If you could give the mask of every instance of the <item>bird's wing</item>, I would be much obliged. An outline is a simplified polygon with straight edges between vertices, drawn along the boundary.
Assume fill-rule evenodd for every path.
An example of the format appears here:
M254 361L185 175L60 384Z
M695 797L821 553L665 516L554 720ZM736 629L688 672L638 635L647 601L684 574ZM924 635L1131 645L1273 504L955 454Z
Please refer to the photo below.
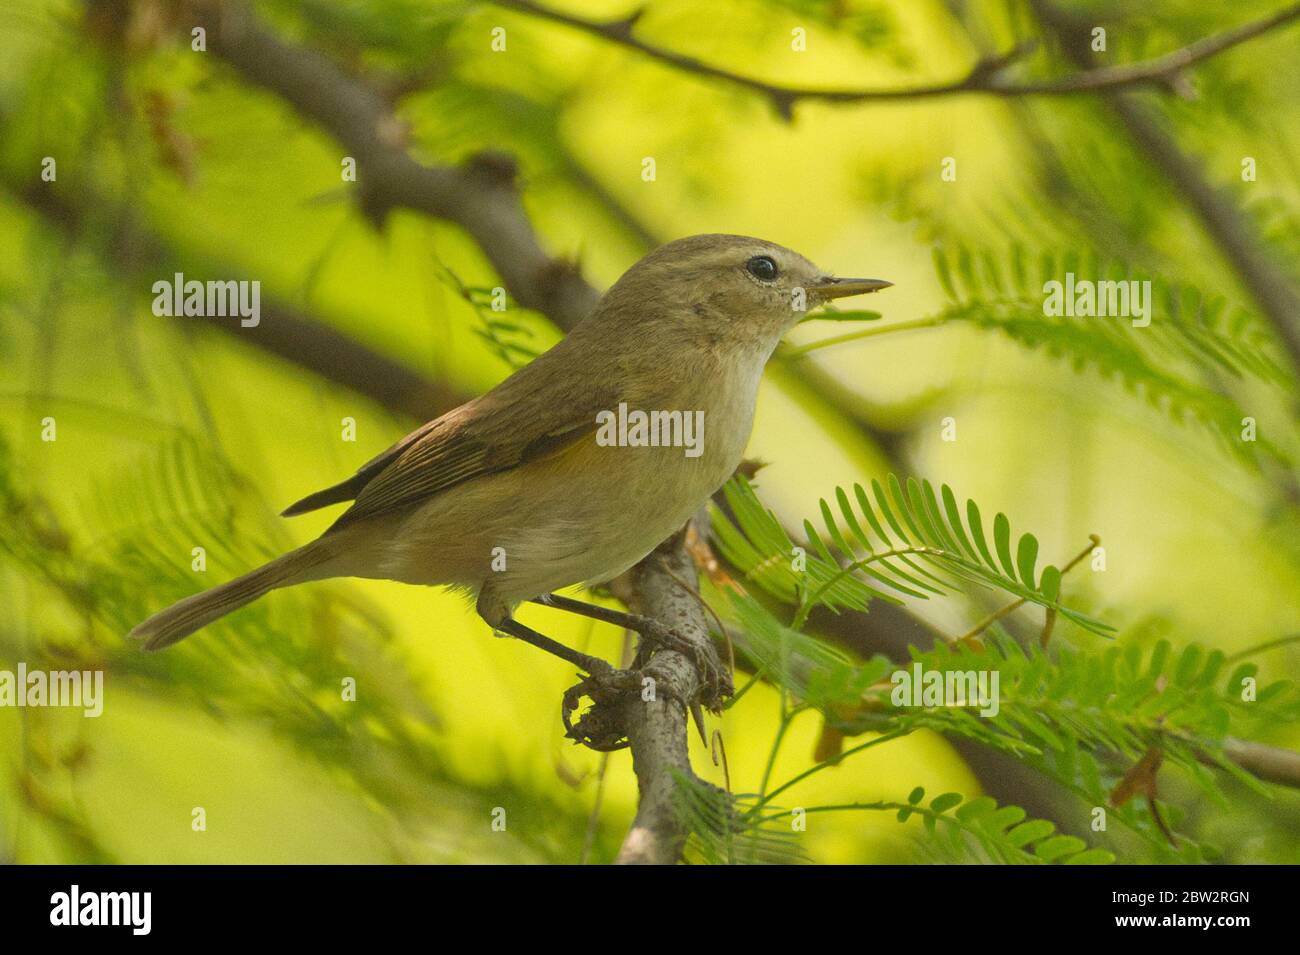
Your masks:
M398 509L429 497L476 476L510 469L567 445L596 430L598 412L617 406L617 374L603 377L603 383L593 388L589 375L576 383L570 375L545 374L537 365L547 358L543 356L486 394L421 427L361 468L353 478L304 499L285 511L293 514L353 497L356 503L335 522L337 527Z
M290 517L316 510L337 503L354 500L366 485L376 477L412 443L421 437L443 419L438 419L423 425L363 465L355 474L341 482L309 495L294 503L281 512L281 516Z

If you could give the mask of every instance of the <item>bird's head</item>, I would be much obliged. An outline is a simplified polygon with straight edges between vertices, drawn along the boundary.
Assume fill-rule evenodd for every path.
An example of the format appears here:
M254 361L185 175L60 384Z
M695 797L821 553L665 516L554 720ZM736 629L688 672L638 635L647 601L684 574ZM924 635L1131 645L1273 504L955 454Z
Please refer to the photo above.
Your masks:
M666 324L716 342L733 341L752 342L770 351L787 331L804 318L808 311L833 299L877 291L893 284L879 279L842 279L833 277L796 252L772 242L738 235L706 234L675 240L652 252L627 271L606 295L606 303L611 319L636 314L658 327Z

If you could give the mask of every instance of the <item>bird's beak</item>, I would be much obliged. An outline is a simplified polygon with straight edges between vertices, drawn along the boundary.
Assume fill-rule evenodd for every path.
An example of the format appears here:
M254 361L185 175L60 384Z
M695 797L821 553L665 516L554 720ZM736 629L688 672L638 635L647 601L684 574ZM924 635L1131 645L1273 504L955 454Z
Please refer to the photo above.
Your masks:
M827 300L875 292L893 286L892 282L876 279L846 278L838 278L826 277L806 290Z

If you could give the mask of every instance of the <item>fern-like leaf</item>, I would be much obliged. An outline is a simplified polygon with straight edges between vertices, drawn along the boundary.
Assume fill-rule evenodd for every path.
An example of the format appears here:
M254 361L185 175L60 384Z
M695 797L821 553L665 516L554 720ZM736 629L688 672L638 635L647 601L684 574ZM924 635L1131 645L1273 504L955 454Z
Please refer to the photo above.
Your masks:
M1013 540L1009 519L999 512L991 523L991 541L980 509L971 499L961 508L953 491L944 484L937 494L930 482L908 479L905 484L891 473L884 484L874 480L869 491L861 485L834 489L835 504L821 500L821 530L810 521L804 523L810 553L796 546L773 515L761 506L750 484L741 476L726 485L725 496L736 523L717 513L713 527L722 552L756 584L805 611L814 605L863 609L871 598L895 593L915 597L955 592L971 585L998 588L1025 601L1044 606L1096 634L1109 634L1111 627L1059 602L1061 571L1052 564L1038 569L1039 541L1030 533Z
M1241 423L1247 414L1226 386L1251 378L1277 390L1284 400L1293 399L1295 385L1265 324L1244 309L1230 307L1225 299L1190 286L1152 278L1151 324L1135 329L1127 319L1044 315L1044 284L1072 273L1098 281L1126 281L1134 277L1131 269L1091 254L1044 252L1034 262L1023 246L1013 245L1005 256L973 252L962 245L935 249L936 275L952 304L937 317L939 322L960 322L1003 333L1020 344L1071 363L1076 370L1093 367L1104 377L1116 380L1180 423L1189 418L1204 424L1226 450L1245 460L1254 460L1240 438ZM1286 457L1276 444L1261 438L1252 443L1280 460Z

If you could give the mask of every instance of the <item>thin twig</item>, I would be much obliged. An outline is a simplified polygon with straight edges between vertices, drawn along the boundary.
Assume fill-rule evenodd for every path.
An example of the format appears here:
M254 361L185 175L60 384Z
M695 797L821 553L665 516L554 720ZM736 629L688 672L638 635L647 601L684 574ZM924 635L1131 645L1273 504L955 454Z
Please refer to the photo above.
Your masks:
M1118 90L1111 90L1101 99L1127 133L1143 161L1159 171L1195 215L1205 231L1267 317L1287 353L1293 369L1300 372L1300 294L1284 263L1273 254L1233 195L1214 185L1205 175L1205 162L1185 152L1165 128L1159 117ZM1083 42L1080 19L1047 0L1034 0L1033 6L1041 22L1056 35L1066 55L1079 67L1088 67L1093 56ZM1252 33L1241 27L1236 43L1300 16L1300 5L1293 5L1256 24Z
M815 350L897 332L936 327L948 323L952 317L946 313L926 318L879 325L795 346L782 346L776 354L779 359L790 361L798 360Z
M780 85L735 72L639 38L633 31L643 11L616 20L594 20L549 8L532 0L493 0L500 6L570 27L624 47L681 70L753 91L765 97L783 118L790 120L797 102L812 101L841 104L931 98L963 93L980 93L999 96L1070 95L1148 85L1174 86L1183 70L1300 17L1300 4L1295 4L1259 20L1202 39L1164 55L1139 62L1085 69L1064 77L1024 81L1006 79L1005 70L1026 52L1022 47L997 56L981 59L961 77L938 83L892 89L868 88L830 89Z
M1027 598L1019 598L995 611L975 625L971 630L951 642L957 644L973 639L990 626L1008 615L1027 603ZM1062 568L1062 577L1066 574L1093 551L1096 547L1100 546L1101 540L1099 535L1090 535L1090 544Z

